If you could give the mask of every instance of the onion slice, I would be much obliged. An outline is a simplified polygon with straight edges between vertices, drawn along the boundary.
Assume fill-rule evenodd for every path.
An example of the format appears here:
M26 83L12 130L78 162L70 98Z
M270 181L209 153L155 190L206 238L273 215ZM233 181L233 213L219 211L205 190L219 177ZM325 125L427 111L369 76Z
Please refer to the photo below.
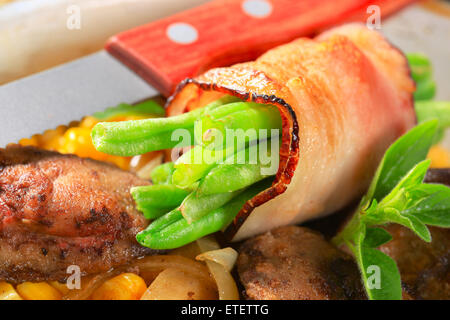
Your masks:
M205 262L209 270L216 282L220 300L239 300L239 293L234 278L231 276L230 271L233 267L237 257L237 252L231 248L220 249L220 247L212 236L207 236L196 241L202 253L195 258Z
M139 178L149 180L150 178L151 173L153 170L155 168L161 164L162 164L164 157L165 156L161 153L151 160L140 169L136 172L136 174ZM135 158L138 157L142 157L140 156L136 156Z
M229 272L232 270L237 260L238 254L232 247L228 247L222 249L214 250L205 252L196 256L196 260L203 261L213 261L221 265Z

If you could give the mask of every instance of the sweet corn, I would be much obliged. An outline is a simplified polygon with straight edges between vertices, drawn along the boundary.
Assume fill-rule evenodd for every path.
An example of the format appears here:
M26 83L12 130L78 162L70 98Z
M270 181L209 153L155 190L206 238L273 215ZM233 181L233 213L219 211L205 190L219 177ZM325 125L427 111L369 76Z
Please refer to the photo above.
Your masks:
M63 126L59 126L57 129L53 130L48 130L43 134L40 136L38 136L39 142L39 146L47 150L52 150L56 151L60 149L64 142L64 140L63 136L68 127Z
M106 161L114 164L120 168L128 171L129 169L130 158L129 157L111 156L106 156L108 157L104 160Z
M106 160L107 155L99 152L95 149L91 141L90 132L90 128L74 127L67 130L64 135L64 143L62 146L61 152L66 153L75 154L81 157L89 157L98 160Z
M76 126L69 128L65 126L60 126L53 130L47 130L43 135L36 135L28 139L22 139L19 143L24 146L34 146L49 150L57 151L66 154L74 154L81 157L86 157L98 160L112 163L124 170L129 170L131 157L120 157L105 154L96 150L93 145L91 140L90 133L92 129L99 120L91 116L87 116ZM138 120L148 118L140 115L130 115L128 116L117 116L106 120L109 121L119 121ZM152 153L149 153L144 159L153 157Z
M49 282L49 284L56 289L63 295L67 294L70 290L69 288L68 288L66 283L62 283L57 281L53 281Z
M23 299L28 300L61 300L62 294L56 289L49 284L45 282L33 283L29 282L25 282L18 285L16 289L19 294Z
M108 280L104 283L92 294L91 299L94 300L139 300L146 290L147 288L146 284L143 278L135 274L131 273L123 273L113 278Z
M24 138L19 141L19 144L23 146L35 146L35 147L39 146L39 142L37 136L34 136L30 138Z
M0 300L22 300L22 299L12 285L6 282L0 282Z
M435 168L443 168L450 167L450 152L444 148L440 146L436 145L437 146L433 146L430 150L427 158L431 160L431 164L430 167Z
M87 116L81 121L79 125L80 127L92 129L98 122L99 121L95 118L91 116Z

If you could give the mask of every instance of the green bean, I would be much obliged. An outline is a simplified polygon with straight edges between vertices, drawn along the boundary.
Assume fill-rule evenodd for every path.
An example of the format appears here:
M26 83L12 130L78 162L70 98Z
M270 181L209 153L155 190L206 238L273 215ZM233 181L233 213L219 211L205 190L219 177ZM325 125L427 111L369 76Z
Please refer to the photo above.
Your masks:
M179 206L190 192L186 190L178 188L172 185L151 185L149 186L140 186L131 188L131 194L136 203L138 210L142 212L147 219L154 219L171 210Z
M200 122L195 124L194 132L196 141L201 141L203 145L215 144L215 148L222 146L222 148L229 144L234 144L234 141L226 141L228 132L234 133L232 139L239 138L239 135L245 135L245 142L258 140L260 135L260 130L265 130L266 138L271 136L271 129L276 129L281 130L282 125L280 115L278 109L273 106L254 104L248 104L246 109L232 113L220 118L215 118L208 115L202 116Z
M153 151L172 148L176 146L180 147L192 145L194 141L193 137L193 124L196 118L191 113L187 113L180 116L189 115L192 119L185 124L183 122L187 117L181 119L176 117L114 122L104 122L96 124L91 132L91 137L95 148L99 151L113 155L124 156L131 156ZM189 139L181 144L176 140L172 138L172 134L177 128L186 130L186 135Z
M213 119L219 119L236 112L247 110L253 107L257 107L262 105L252 102L245 102L238 100L236 102L225 104L224 104L216 108L210 108L203 113L202 116L207 116L212 118Z
M199 219L208 213L222 206L241 193L244 190L238 190L233 192L219 193L210 195L200 196L196 192L192 192L189 196L186 197L180 206L180 210L182 214L185 219L189 224Z
M450 101L433 101L415 101L415 109L417 117L418 123L421 123L432 119L436 119L439 121L438 128L437 132L435 136L435 143L438 143L444 137L445 129L450 127Z
M416 83L416 90L413 95L414 95L414 98L416 101L421 100L427 100L431 99L435 96L436 90L436 84L434 80L430 78L422 80L421 80Z
M153 169L151 173L151 179L154 185L155 184L170 184L172 179L172 175L174 170L174 163L172 162L168 162L160 165Z
M259 183L253 186L239 195L228 203L220 208L214 210L208 214L190 224L185 219L181 219L169 224L164 228L150 230L147 229L137 234L136 238L139 243L144 246L155 249L171 249L179 247L189 243L209 234L222 230L228 226L245 203L248 200L269 186L271 182L267 180Z
M202 114L216 108L224 103L234 102L238 98L230 96L225 96L204 107L180 115L166 118L162 118L139 120L116 122L106 122L98 123L91 131L92 142L97 150L110 154L122 156L129 156L146 153L147 152L172 148L176 146L181 147L194 144L193 132L194 123L199 117ZM185 129L189 139L181 144L177 141L173 141L172 134L178 129Z
M176 161L174 166L175 170L172 176L172 183L177 186L184 188L188 187L206 175L208 171L216 165L216 163L221 162L227 157L234 153L234 146L224 150L215 151L210 148L205 148L201 146L196 146L184 154Z
M124 116L136 115L147 116L157 116L161 117L165 115L165 109L156 102L152 100L149 100L135 105L131 105L123 103L117 106L108 108L101 112L97 112L92 115L99 120L105 120L109 119L113 117Z
M149 233L157 232L163 229L176 222L184 219L181 212L178 208L172 210L164 215L158 218L149 224L145 231Z
M209 171L209 172L201 181L197 192L200 196L225 193L228 192L232 192L249 186L268 177L268 175L264 173L264 165L259 161L253 165L247 161L241 164L237 162L238 155L234 155L232 163L227 163L228 161L215 167ZM249 149L245 149L246 153L249 153Z
M234 96L228 95L226 95L210 103L206 106L203 108L203 112L210 112L218 107L219 107L241 101L240 99Z
M406 55L411 69L411 75L413 79L417 82L431 77L432 73L432 68L430 60L424 55L420 53L410 53Z
M160 208L175 207L181 204L186 197L191 192L172 185L149 185L147 186L140 186L131 188L131 193L134 199L139 205L144 206L150 205L153 207Z
M425 55L418 53L411 53L407 55L408 61L410 65L411 71L411 75L413 79L416 83L416 90L414 93L414 100L426 100L431 99L435 96L436 88L436 84L432 77L432 66L430 61Z
M157 208L149 206L144 207L146 208L138 208L138 209L143 215L146 219L150 219L153 220L163 216L169 212L169 211L174 208Z

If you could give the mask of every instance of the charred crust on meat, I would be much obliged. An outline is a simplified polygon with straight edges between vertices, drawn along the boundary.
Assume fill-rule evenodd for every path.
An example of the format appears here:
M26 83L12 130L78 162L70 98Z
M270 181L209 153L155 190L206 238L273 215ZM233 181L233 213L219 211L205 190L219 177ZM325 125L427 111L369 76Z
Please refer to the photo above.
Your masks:
M127 212L123 211L124 212L120 212L120 216L121 226L122 229L127 230L131 228L132 226L132 222L130 217Z
M40 224L47 227L51 227L53 224L53 222L48 220L42 219L41 219L37 222Z
M81 224L91 224L97 222L98 222L102 225L104 225L110 221L111 219L111 215L109 214L109 210L105 207L103 206L101 210L97 211L95 208L90 209L89 214L90 212L90 217L82 221L81 220Z
M63 155L56 152L39 150L33 147L24 147L17 145L0 150L0 162L4 169L0 173L0 255L0 281L8 281L13 283L61 280L67 277L66 270L69 265L79 265L84 274L97 274L128 263L138 257L161 252L140 246L135 239L136 233L147 227L148 221L136 209L128 187L150 184L131 173L105 163L89 159L82 159L73 155ZM99 178L94 180L94 173Z

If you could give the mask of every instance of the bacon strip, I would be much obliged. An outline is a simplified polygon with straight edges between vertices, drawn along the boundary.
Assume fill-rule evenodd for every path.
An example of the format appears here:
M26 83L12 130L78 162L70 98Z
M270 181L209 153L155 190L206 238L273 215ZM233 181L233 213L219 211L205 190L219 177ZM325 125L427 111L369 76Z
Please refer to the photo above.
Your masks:
M407 62L403 54L391 45L378 33L358 24L350 24L325 32L314 39L302 38L270 50L253 62L238 64L231 67L212 69L196 78L186 80L179 85L175 94L169 99L167 112L169 116L202 106L226 93L234 95L246 101L276 105L279 109L283 124L282 141L280 149L280 165L273 185L246 203L225 233L228 238L237 241L282 225L294 224L331 213L341 208L362 194L367 187L382 156L389 145L415 123L412 95L414 88Z

